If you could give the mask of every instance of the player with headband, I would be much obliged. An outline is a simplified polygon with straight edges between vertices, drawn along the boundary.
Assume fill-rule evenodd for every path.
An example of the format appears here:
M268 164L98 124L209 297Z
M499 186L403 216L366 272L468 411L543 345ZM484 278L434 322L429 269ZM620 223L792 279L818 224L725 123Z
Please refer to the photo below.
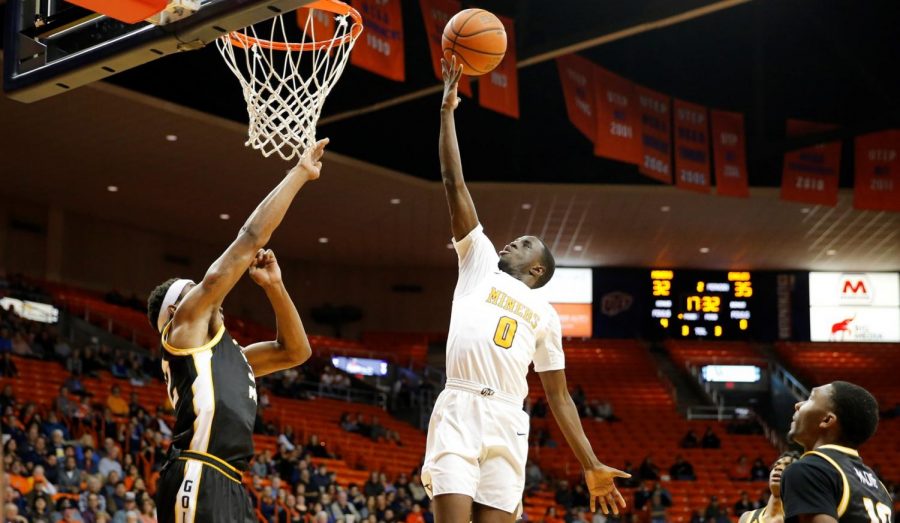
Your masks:
M168 396L175 410L175 428L169 457L161 473L157 488L158 521L162 523L227 522L252 523L257 519L248 494L242 485L242 472L247 468L254 451L252 436L257 410L255 378L301 364L311 356L311 349L298 313L282 282L280 269L273 251L264 249L302 185L319 177L326 139L320 141L260 204L241 228L237 238L209 268L199 284L187 279L171 279L156 287L148 301L148 316L151 324L160 331L163 357L162 366ZM256 343L241 348L225 329L222 302L248 267L250 277L263 288L274 310L277 323L276 340Z

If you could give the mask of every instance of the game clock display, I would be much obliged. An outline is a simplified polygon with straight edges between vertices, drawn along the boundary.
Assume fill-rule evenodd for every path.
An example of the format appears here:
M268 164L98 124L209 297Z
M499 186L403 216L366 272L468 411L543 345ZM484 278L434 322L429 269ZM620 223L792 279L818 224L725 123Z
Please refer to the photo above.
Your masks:
M741 338L747 334L752 315L753 287L750 272L715 272L654 269L650 271L651 315L657 325L670 337L693 338Z

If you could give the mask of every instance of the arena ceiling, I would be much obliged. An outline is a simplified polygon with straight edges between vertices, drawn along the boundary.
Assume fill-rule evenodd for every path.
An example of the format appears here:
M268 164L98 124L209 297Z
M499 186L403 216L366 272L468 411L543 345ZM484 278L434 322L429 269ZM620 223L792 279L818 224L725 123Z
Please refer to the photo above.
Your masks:
M260 199L278 182L288 166L244 147L245 125L101 82L30 106L0 96L0 156L2 160L1 197L43 204L224 247ZM526 232L542 235L554 249L560 262L567 265L695 267L699 268L900 270L900 213L853 211L851 190L842 190L837 208L818 207L780 201L776 188L755 188L747 200L701 195L662 186L637 185L503 183L481 181L470 184L483 223L496 244ZM354 265L453 266L456 257L448 250L449 219L435 163L425 180L333 152L328 155L322 179L304 189L281 228L273 245L290 258ZM436 129L428 129L429 153L436 154ZM478 180L479 166L466 160L467 175ZM409 149L401 138L391 145L398 153Z

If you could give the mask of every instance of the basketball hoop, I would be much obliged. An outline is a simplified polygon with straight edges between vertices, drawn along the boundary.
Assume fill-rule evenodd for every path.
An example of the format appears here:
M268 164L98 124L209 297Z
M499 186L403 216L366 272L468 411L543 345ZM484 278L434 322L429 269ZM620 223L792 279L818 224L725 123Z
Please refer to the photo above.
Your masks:
M288 28L281 13L271 20L269 39L260 39L254 26L230 33L217 39L217 46L227 65L239 80L247 106L249 121L248 139L245 143L268 157L275 153L285 160L299 158L315 144L316 127L325 99L342 74L355 42L363 30L362 19L358 12L348 5L337 0L318 0L305 7L311 8L299 43L291 43ZM313 24L313 9L328 12L335 16L335 32L328 40L316 40Z

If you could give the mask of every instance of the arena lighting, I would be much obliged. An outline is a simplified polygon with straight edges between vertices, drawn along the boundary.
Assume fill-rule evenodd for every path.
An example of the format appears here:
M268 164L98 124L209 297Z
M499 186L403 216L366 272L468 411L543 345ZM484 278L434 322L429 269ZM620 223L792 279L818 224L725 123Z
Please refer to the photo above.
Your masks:
M330 240L326 237L321 237L317 240L321 244L327 244L329 241Z
M826 251L826 255L831 256L833 256L837 254L837 251L833 249L830 249Z
M580 251L579 252L583 250L583 246L579 245L576 245L572 248L576 251Z
M222 220L228 220L230 219L230 215L226 213L221 213L218 217Z
M660 207L660 211L663 212L669 212L671 209L671 207L667 205L665 205Z
M389 202L393 205L399 205L401 202L400 198L392 198Z
M532 205L529 203L523 203L521 207L523 210L527 210L531 209Z
M107 187L107 191L110 192L118 192L118 187L114 185L110 185L108 186Z
M173 134L169 134L165 136L166 140L170 142L174 142L178 140L178 136Z
M709 253L710 249L707 247L701 247L699 250L699 252L704 254Z

